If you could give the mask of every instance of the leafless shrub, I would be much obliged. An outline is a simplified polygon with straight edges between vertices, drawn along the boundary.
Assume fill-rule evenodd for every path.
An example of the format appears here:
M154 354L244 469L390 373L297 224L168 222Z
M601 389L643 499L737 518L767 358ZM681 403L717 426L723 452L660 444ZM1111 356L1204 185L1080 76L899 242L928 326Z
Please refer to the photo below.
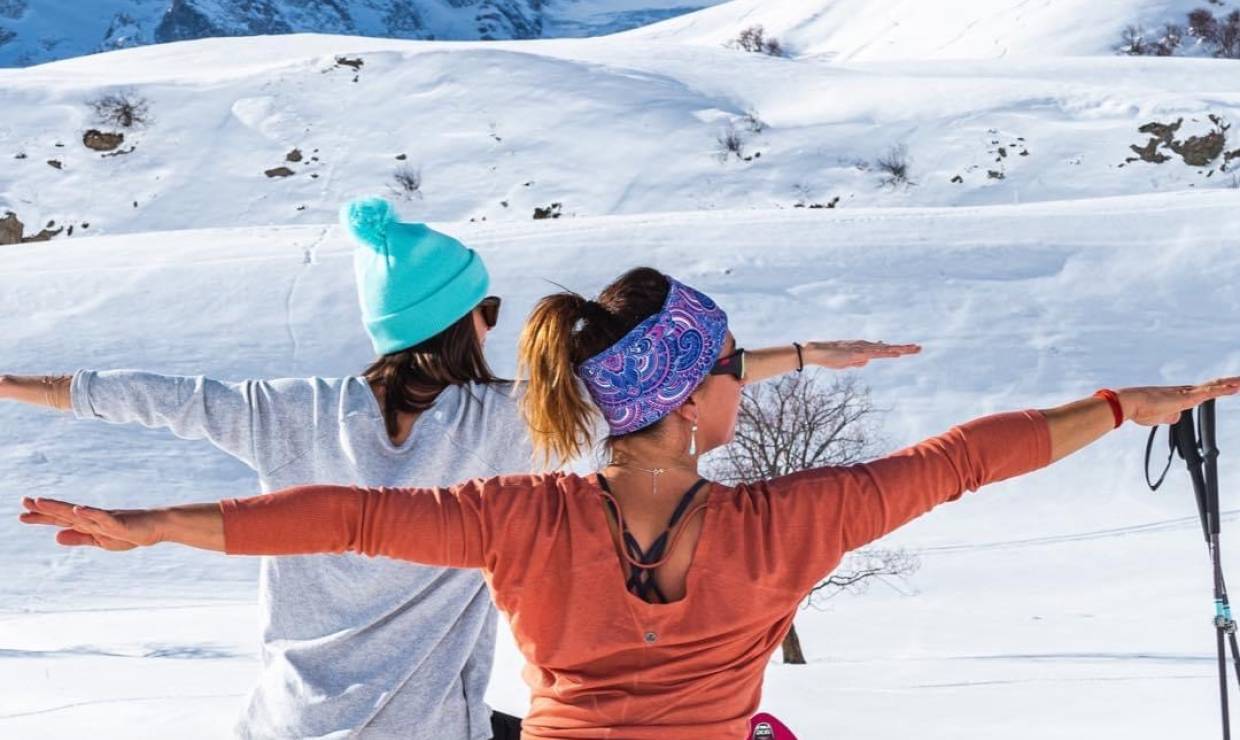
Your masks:
M1187 17L1187 33L1212 52L1215 57L1233 59L1240 59L1240 10L1234 10L1220 20L1210 9L1202 7L1191 11Z
M92 109L97 120L100 124L119 127L127 129L152 124L149 112L149 102L132 90L123 90L104 94L87 101L87 105Z
M417 198L422 198L421 188L422 182L421 170L408 166L401 166L394 171L392 177L393 181L392 188L396 193L408 199Z
M904 186L914 185L909 175L910 160L906 145L900 144L893 147L876 161L876 168L885 175L880 181L881 186L894 188Z
M1204 43L1211 44L1218 43L1219 23L1213 12L1206 8L1199 8L1188 13L1188 29L1190 34Z
M727 122L716 138L717 146L717 156L721 162L726 162L733 153L738 159L745 160L745 153L744 148L746 143L744 135L732 123Z
M1172 56L1181 47L1185 32L1184 28L1177 24L1171 23L1167 23L1164 27L1163 33L1154 45L1156 56Z
M748 108L741 120L745 123L746 129L751 133L756 134L760 134L767 128L767 124L761 119L756 109Z
M1231 59L1240 59L1240 10L1235 10L1230 13L1220 25L1216 44L1215 57Z
M920 560L916 555L903 549L885 549L873 548L850 553L831 575L812 589L809 596L809 605L818 606L842 593L861 594L866 592L871 584L877 581L885 581L890 578L905 578L920 568Z
M1148 54L1148 48L1144 36L1144 31L1140 26L1134 25L1128 25L1123 30L1121 34L1121 41L1119 49L1122 53L1133 56L1140 56Z
M763 26L755 25L743 29L733 41L732 45L742 50L753 53L761 53L773 56L784 56L784 51L782 45L776 38L766 36Z
M789 375L777 381L747 386L743 392L734 440L715 455L708 464L710 477L732 484L760 481L816 467L855 463L873 454L877 439L871 421L876 412L871 403L868 390L851 378L838 379L827 385L812 369L803 374ZM845 591L859 591L869 579L905 575L916 566L912 556L876 551L859 551L844 566L812 591L821 600ZM805 663L795 626L782 643L785 663Z

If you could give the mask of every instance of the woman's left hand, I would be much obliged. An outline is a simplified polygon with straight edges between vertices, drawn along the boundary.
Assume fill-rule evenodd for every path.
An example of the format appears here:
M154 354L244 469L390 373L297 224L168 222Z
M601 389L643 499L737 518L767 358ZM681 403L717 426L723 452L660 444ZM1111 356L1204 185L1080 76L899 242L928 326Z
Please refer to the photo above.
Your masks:
M24 498L21 503L26 510L19 517L23 523L61 527L55 538L58 543L65 546L92 546L111 551L126 551L137 547L153 545L161 541L155 522L154 512L146 510L119 510L111 511L44 498Z
M891 344L859 340L853 341L821 341L809 342L803 345L805 365L811 364L833 369L844 369L864 366L874 359L895 358L916 354L922 350L919 344Z

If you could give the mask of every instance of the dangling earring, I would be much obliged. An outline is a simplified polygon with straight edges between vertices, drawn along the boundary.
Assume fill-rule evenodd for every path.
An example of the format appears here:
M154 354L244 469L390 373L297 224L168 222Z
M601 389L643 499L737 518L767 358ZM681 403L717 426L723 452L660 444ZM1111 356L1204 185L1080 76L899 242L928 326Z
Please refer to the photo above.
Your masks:
M696 421L693 421L691 428L691 440L688 452L689 456L696 456L697 452L696 439L696 435L698 428Z

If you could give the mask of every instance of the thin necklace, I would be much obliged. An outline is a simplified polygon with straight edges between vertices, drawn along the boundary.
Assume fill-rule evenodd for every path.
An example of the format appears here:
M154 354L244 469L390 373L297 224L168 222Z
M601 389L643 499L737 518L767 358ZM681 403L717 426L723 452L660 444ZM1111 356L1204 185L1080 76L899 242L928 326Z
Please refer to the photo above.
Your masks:
M652 496L657 495L657 491L658 479L663 473L667 472L667 468L658 467L654 468L646 468L630 463L619 463L612 461L608 465L618 467L628 467L651 474L652 480Z

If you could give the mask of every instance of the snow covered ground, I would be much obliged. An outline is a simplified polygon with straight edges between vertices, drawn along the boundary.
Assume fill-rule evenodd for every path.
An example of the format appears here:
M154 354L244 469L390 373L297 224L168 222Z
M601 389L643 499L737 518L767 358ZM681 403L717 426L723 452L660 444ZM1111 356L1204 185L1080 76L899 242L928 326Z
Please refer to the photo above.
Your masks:
M991 410L1052 404L1106 385L1175 382L1239 371L1240 256L1232 241L1240 219L1234 193L1215 192L980 208L825 211L739 211L604 217L521 224L441 224L482 250L510 304L488 352L508 372L519 319L553 279L587 292L634 263L654 263L716 295L734 317L736 333L749 346L801 337L872 337L925 343L922 357L863 371L878 403L889 408L883 431L893 447ZM1209 579L1183 473L1160 495L1146 493L1139 468L1144 436L1131 427L1060 466L976 495L918 521L892 539L921 553L923 568L898 592L881 587L806 612L802 627L811 667L771 666L767 703L810 738L837 736L902 737L913 727L927 737L1094 737L1107 728L1132 737L1200 736L1213 727ZM141 430L80 422L10 406L0 408L0 457L11 489L0 552L5 579L0 638L0 736L57 737L84 725L113 736L220 736L246 686L254 655L253 563L164 548L128 555L57 549L46 532L16 524L17 496L28 491L120 506L209 499L254 490L249 471L208 447ZM369 357L352 292L347 243L337 227L270 227L124 235L9 248L0 275L6 369L17 372L94 367L133 367L230 376L355 373ZM516 652L506 645L491 690L498 707L523 709ZM1240 408L1220 407L1224 451L1240 446ZM1224 456L1224 491L1240 484L1234 453Z
M1144 123L1185 118L1181 136L1208 131L1210 114L1240 120L1240 63L1201 59L1133 59L1108 56L1095 3L803 3L737 1L627 34L599 39L486 44L412 42L328 36L211 40L125 51L0 74L0 204L36 231L49 221L77 227L49 243L0 247L0 372L123 367L234 377L356 373L370 357L354 300L347 244L333 217L343 198L386 189L396 166L421 167L423 192L401 204L406 217L428 219L483 251L507 307L487 353L509 374L520 318L553 281L591 292L631 265L653 264L717 296L745 346L816 337L922 342L922 356L861 371L884 415L886 446L891 449L985 412L1058 403L1109 385L1186 382L1240 372L1240 192L1217 167L1124 162ZM1145 435L1131 426L1055 468L977 494L914 523L890 539L919 553L923 567L909 580L806 610L799 624L811 666L770 666L764 703L807 738L1197 738L1217 733L1209 572L1186 476L1177 469L1164 492L1149 494L1140 470ZM117 507L203 500L253 491L250 471L206 445L0 405L0 466L9 490L0 507L0 738L64 738L88 728L99 738L224 736L254 673L254 562L164 548L124 555L56 548L47 532L17 524L18 496L31 492ZM125 86L150 99L153 123L126 138L132 153L107 159L82 147L90 97ZM1226 566L1240 573L1228 530L1240 523L1240 403L1220 403ZM719 41L758 21L789 40L797 54L780 60L724 48ZM524 711L516 649L504 643L490 693L498 708ZM882 187L873 162L899 142L908 145L914 186ZM745 137L748 160L715 158L715 140L726 120L745 132L747 110L768 126ZM1132 1L1125 8L1153 16L1178 4ZM558 202L562 218L533 221L532 210ZM887 22L898 5L922 33ZM365 60L359 71L336 65L337 54ZM262 171L283 164L294 174L270 179ZM836 198L837 209L795 208ZM915 6L942 10L933 24ZM1000 38L1011 53L989 53Z
M208 40L139 48L0 73L0 216L11 210L35 233L47 223L75 227L74 236L225 226L329 223L341 201L359 192L394 191L397 171L418 174L421 188L407 197L409 215L436 221L528 222L539 207L575 217L694 210L775 209L836 203L840 208L1003 204L1240 186L1235 168L1187 165L1177 154L1159 165L1138 160L1130 147L1151 140L1139 127L1182 120L1181 141L1240 121L1240 66L1232 60L1098 56L831 62L828 57L774 58L673 36L646 38L647 30L603 38L491 43L420 42L319 35ZM87 103L104 93L127 89L149 102L150 124L128 132L97 124ZM909 185L889 184L878 162L901 144L907 151ZM82 134L92 127L126 134L111 153L86 149ZM721 156L720 137L737 134L740 154ZM1240 151L1240 129L1224 134L1226 152ZM733 6L729 4L684 17L689 20ZM359 69L336 62L341 57L362 62Z

